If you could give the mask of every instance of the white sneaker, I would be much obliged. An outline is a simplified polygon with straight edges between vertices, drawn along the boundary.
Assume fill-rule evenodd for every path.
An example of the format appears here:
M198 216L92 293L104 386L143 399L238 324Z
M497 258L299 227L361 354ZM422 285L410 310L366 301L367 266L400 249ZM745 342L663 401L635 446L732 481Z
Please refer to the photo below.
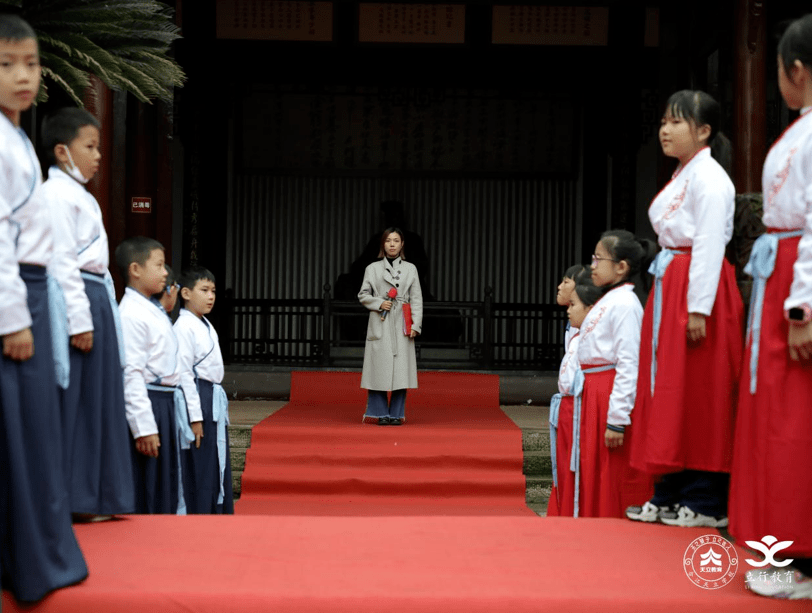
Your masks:
M641 506L631 506L626 509L625 513L628 518L634 521L646 522L651 523L660 521L660 512L669 511L671 507L665 506L657 506L648 501Z
M696 513L686 506L682 505L678 505L674 510L668 510L660 513L660 520L663 524L684 527L703 527L722 528L728 526L728 520L727 516L713 517Z
M745 587L758 595L780 599L812 599L812 578L805 576L800 572L789 567L785 569L768 571L750 570L745 573Z

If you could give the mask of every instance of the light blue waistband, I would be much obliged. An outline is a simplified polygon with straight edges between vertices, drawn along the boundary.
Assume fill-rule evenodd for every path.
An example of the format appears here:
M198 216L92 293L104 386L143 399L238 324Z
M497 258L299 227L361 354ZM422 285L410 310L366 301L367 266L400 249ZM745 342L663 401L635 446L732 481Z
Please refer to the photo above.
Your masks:
M227 425L229 424L228 405L228 401L226 393L222 385L213 383L213 397L212 401L213 409L213 419L217 428L217 443L219 474L219 491L217 504L223 504L224 496L224 481L227 456Z
M650 388L652 396L654 395L656 374L657 370L657 354L659 339L659 332L661 324L662 314L662 304L663 280L666 272L675 255L680 252L675 250L664 248L659 252L647 271L655 277L653 311L652 345L650 379Z
M550 443L553 481L554 486L558 487L557 470L557 435L560 406L563 397L571 397L571 394L557 393L551 397L550 406L549 422L550 426Z
M55 278L49 274L47 280L48 305L56 382L61 389L67 389L70 382L70 357L69 353L70 343L70 336L68 327L67 308L62 288Z
M750 310L748 318L747 335L751 342L750 371L750 393L755 395L757 387L757 374L759 358L760 338L766 283L774 271L778 248L780 240L793 237L797 237L803 235L803 230L792 230L788 231L762 234L754 243L748 263L743 271L753 277Z

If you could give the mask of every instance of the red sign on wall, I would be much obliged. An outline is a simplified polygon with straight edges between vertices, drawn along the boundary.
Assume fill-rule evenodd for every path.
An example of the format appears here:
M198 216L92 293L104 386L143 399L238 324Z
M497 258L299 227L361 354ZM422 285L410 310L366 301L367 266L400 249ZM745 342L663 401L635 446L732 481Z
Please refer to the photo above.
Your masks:
M131 210L134 213L152 213L151 198L147 197L132 197Z

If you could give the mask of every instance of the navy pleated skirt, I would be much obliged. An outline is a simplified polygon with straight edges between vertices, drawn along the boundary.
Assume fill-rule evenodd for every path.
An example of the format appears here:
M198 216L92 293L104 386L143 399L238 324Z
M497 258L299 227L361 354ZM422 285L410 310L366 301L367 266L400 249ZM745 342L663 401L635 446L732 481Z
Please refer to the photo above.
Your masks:
M123 376L113 314L106 288L101 282L85 281L85 290L89 300L94 330L92 351L86 353L70 347L70 384L68 389L62 392L62 409L66 479L72 512L77 513L108 515L133 512L135 508L135 496L130 447L132 438L126 421L123 385Z
M20 273L27 287L29 310L33 319L34 356L27 361L17 362L4 357L0 358L0 514L0 558L2 562L3 586L11 590L19 601L37 601L53 590L79 582L87 577L88 570L72 529L68 495L64 482L61 425L57 387L55 381L45 268L21 265Z
M174 401L173 393L149 390L148 393L159 434L160 445L158 458L149 457L138 452L133 441L130 445L132 450L136 503L136 514L176 514L178 503L178 480L179 446L177 440Z
M213 384L207 380L197 379L203 417L203 438L199 449L192 444L189 450L182 451L184 482L184 493L188 514L234 514L232 482L228 436L226 436L225 468L223 480L224 495L222 504L217 504L220 488L219 465L217 443L217 426L213 419Z

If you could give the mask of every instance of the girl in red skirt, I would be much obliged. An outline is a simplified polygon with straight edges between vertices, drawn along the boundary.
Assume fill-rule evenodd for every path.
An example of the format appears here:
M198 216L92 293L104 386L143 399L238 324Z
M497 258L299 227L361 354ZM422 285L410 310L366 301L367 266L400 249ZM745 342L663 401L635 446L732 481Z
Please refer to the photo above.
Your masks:
M612 230L603 234L592 257L592 280L595 285L604 289L604 293L585 317L579 332L580 341L577 355L583 376L574 385L573 430L574 434L572 466L576 469L574 516L593 517L622 517L626 505L639 496L646 496L650 493L649 481L644 474L631 470L628 460L628 443L632 435L631 414L636 393L641 320L644 312L631 280L640 280L640 272L651 260L653 248L642 244L627 230Z
M663 153L680 161L672 179L653 200L648 213L662 249L650 270L655 275L655 287L644 314L635 419L638 434L631 452L632 466L659 477L651 500L626 509L629 519L646 522L660 521L669 525L727 527L728 478L732 459L732 436L743 341L743 306L732 266L725 258L725 247L732 237L735 189L723 165L729 161L730 144L719 131L720 106L705 92L684 90L670 96L659 132Z
M558 381L559 392L552 397L550 409L550 425L553 483L547 512L547 516L573 516L575 496L574 494L575 474L571 466L572 455L573 411L573 385L580 370L577 355L579 340L579 329L585 317L603 292L588 279L582 279L577 285L573 285L568 294L568 311L569 329L574 331L561 364Z
M748 571L747 586L756 593L783 598L812 598L812 474L810 456L812 448L812 14L791 23L778 46L779 89L789 108L802 112L770 149L763 168L764 223L768 230L755 244L746 271L754 277L746 350L740 387L730 497L730 530L740 544L754 545L763 553L772 552L780 568L760 568Z

